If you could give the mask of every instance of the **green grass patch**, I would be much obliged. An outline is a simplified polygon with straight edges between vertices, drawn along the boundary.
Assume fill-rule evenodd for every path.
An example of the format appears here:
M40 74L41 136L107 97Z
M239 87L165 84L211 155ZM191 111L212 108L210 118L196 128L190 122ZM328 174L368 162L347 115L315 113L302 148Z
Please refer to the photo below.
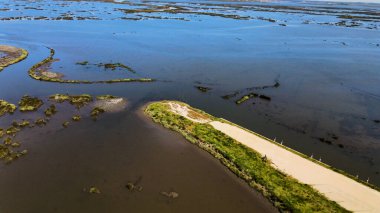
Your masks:
M22 97L18 104L19 104L19 109L21 112L34 111L38 110L43 104L43 101L36 97L33 97L26 95Z
M0 117L7 113L12 114L13 114L17 107L16 106L16 105L10 103L4 100L0 100Z
M196 123L170 111L167 104L163 101L150 104L145 110L145 113L151 117L156 122L161 124L165 127L180 133L188 140L211 154L238 176L246 181L252 187L259 191L273 203L280 211L289 212L349 212L333 201L331 201L310 186L299 182L295 179L272 167L268 160L255 151L247 147L221 132L215 129L209 124ZM200 110L190 108L196 111L200 113ZM206 116L211 116L205 113Z

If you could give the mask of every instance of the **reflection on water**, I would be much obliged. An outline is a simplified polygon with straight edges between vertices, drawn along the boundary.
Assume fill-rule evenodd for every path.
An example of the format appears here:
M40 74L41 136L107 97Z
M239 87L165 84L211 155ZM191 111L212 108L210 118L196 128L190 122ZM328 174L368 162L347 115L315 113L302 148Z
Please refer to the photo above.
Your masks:
M127 98L131 107L129 111L105 116L96 122L85 121L66 131L51 130L47 132L24 134L30 154L8 166L1 166L0 185L4 211L25 212L25 208L55 210L64 212L77 209L81 206L87 210L114 208L115 212L126 208L140 211L152 209L165 211L169 209L194 211L207 209L218 211L238 209L243 212L253 208L259 212L271 209L252 191L207 155L178 136L151 124L135 114L140 106L150 101L165 99L179 99L219 117L225 118L287 145L308 155L312 155L331 165L380 185L380 125L379 94L380 68L380 34L378 30L379 7L371 5L335 4L328 6L322 3L233 3L208 2L204 4L194 2L138 4L130 2L122 4L95 2L44 2L8 1L0 12L0 43L22 47L30 52L29 58L0 72L0 98L16 103L23 94L45 97L55 93L89 94L111 94ZM60 84L36 81L28 77L27 70L50 54L46 46L56 49L56 57L60 59L51 69L73 79L95 80L117 78L121 76L144 77L148 76L159 80L153 83L128 83L88 85ZM120 70L104 70L96 66L77 66L80 61L95 63L122 63L131 67L136 73L124 72ZM130 193L124 186L130 181L135 181L142 177L143 192ZM239 105L234 102L250 92L269 97L271 101L254 97ZM83 193L82 188L98 185L102 192L99 196ZM168 200L159 193L163 191L176 191L180 195L178 200ZM1 117L1 125L11 121L13 117ZM240 92L228 100L221 97L236 92ZM210 88L205 92L199 91L196 86ZM154 5L153 10L166 9L165 13L150 11ZM19 205L25 201L28 205ZM279 81L279 86L272 86Z

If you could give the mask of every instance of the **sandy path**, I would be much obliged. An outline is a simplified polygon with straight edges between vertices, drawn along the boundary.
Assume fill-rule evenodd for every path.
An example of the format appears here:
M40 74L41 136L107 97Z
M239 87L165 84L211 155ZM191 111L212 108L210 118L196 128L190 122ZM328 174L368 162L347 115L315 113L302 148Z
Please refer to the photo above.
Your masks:
M335 201L345 208L355 212L375 212L380 213L380 192L377 191L355 181L343 175L326 168L302 157L247 131L233 125L216 121L212 121L208 123L216 129L224 133L232 138L262 154L267 156L276 168L293 177L299 181L310 185L323 194L331 200ZM176 104L170 103L173 112L177 113L190 119L195 122L200 122L204 124L205 120L198 120L187 116L188 112L191 110L185 106L180 107Z
M346 209L357 212L380 212L380 192L376 191L345 176L317 164L278 146L268 141L235 126L217 121L209 122L213 127L263 155L266 155L278 169L290 175L303 183L311 185L330 199L337 202Z

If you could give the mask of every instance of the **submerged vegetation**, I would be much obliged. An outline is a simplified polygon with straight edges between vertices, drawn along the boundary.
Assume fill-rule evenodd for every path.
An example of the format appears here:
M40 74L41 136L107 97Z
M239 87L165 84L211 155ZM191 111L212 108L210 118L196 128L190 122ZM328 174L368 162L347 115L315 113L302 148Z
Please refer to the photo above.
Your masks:
M250 93L248 94L243 96L239 99L236 101L234 102L239 105L240 104L245 103L243 102L247 101L252 98L259 97L259 98L264 100L269 101L271 100L271 97L264 95L260 95L256 93Z
M35 122L36 125L40 127L45 126L47 124L48 120L44 118L38 118Z
M90 63L87 61L82 61L75 63L78 65L83 65L81 66L87 65Z
M4 115L5 114L10 113L8 114L13 114L17 107L16 106L16 105L10 103L4 100L1 100L0 98L0 117Z
M95 107L95 108L91 110L90 114L93 119L97 119L97 117L101 114L105 112L105 110L99 107Z
M92 96L87 94L76 95L58 94L54 94L56 95L51 95L49 98L49 100L54 101L58 103L68 102L72 105L73 105L78 109L83 107L93 101L93 100Z
M41 99L27 95L26 95L21 98L18 109L22 112L30 111L37 111L32 116L38 116L33 122L30 117L19 120L13 120L8 128L0 128L0 138L3 142L0 146L0 159L7 163L9 163L18 158L26 154L28 150L17 150L21 145L20 141L16 140L17 135L26 128L43 127L47 125L50 120L50 117L59 112L55 104L50 104L43 112L39 112L37 110L45 104ZM76 113L70 117L74 121L79 121L82 119L82 115L78 114L79 110L84 107L87 115L95 120L97 119L99 115L104 113L107 111L98 106L95 106L94 98L88 94L75 95L61 94L55 94L48 97L48 100L56 103L61 104L66 102L75 107ZM12 114L17 109L16 105L7 102L3 100L0 100L0 116L7 113ZM108 105L118 104L118 102L115 103L111 101L121 99L125 101L124 99L111 95L101 95L96 97L96 101L109 101ZM65 120L62 124L62 128L67 128L71 122ZM91 110L86 106L92 104L92 108ZM18 116L24 116L21 112ZM62 107L66 107L63 104Z
M65 129L66 128L69 126L70 122L68 121L66 121L62 123L62 125Z
M6 67L19 62L23 60L28 56L28 52L24 49L11 46L4 45L0 45L0 53L4 53L6 55L2 57L0 57L0 72Z
M53 104L49 106L44 112L47 117L51 117L53 115L57 113L57 110L55 105Z
M98 67L103 67L105 69L115 70L119 68L122 69L130 71L128 72L136 73L136 71L130 67L124 64L120 63L104 63L90 64L89 61L79 61L81 62L77 62L76 65L80 65L85 66L90 65L94 65Z
M199 91L204 92L204 93L209 91L210 90L212 89L209 87L199 86L195 86Z
M72 118L73 121L80 121L81 120L81 116L79 115L74 115Z
M121 11L125 13L126 14L147 14L158 13L179 14L184 14L197 15L210 16L226 18L231 19L244 20L248 20L252 18L249 16L242 16L235 14L228 14L220 12L212 12L198 11L194 8L190 8L179 6L172 4L168 4L167 5L155 6L147 5L143 5L148 7L143 8L127 9L119 9L119 11Z
M200 2L196 4L192 3L174 2L141 2L119 1L118 5L109 9L104 13L98 8L91 4L91 8L86 9L95 12L90 15L83 15L83 10L74 10L67 6L59 8L45 5L39 2L39 7L28 7L22 4L9 4L3 8L0 8L0 11L24 11L21 13L16 13L12 12L0 17L0 21L26 20L47 21L61 21L104 20L113 19L135 21L151 19L157 19L191 21L195 18L202 20L203 16L239 20L253 20L264 21L272 23L279 23L280 26L286 26L288 22L299 24L317 24L344 27L357 27L378 30L379 15L378 11L366 6L356 10L345 6L340 6L333 4L330 6L325 6L310 4L270 4L266 3L260 4L251 4L231 2L221 4L217 2ZM305 17L296 21L290 18L285 20L279 19L277 14L285 14L295 16L301 15ZM31 11L38 10L44 11L42 16ZM81 8L86 5L76 5L76 8ZM330 21L327 23L325 17L329 17ZM324 16L321 19L315 18L317 16ZM113 2L108 0L106 2Z
M271 97L270 97L266 95L260 94L256 92L249 92L252 91L263 90L267 89L276 88L280 87L280 84L278 80L275 80L275 83L272 85L258 86L246 88L236 91L233 92L229 94L225 95L222 96L223 99L227 100L231 98L233 98L242 93L244 94L244 93L246 94L242 96L237 100L234 102L238 105L243 103L251 99L252 98L259 98L266 101L271 101Z
M13 144L18 144L16 143L12 143L8 144L4 141L5 144L0 144L0 159L6 161L4 162L9 163L16 159L17 159L26 154L27 154L27 150L17 151L12 150L9 146ZM13 147L15 147L14 145Z
M179 194L176 192L170 191L172 192L167 192L163 191L162 193L161 191L161 195L162 195L168 198L175 199L179 197Z
M265 158L255 151L243 145L221 132L215 129L210 125L206 123L197 123L177 114L173 113L166 102L156 102L151 104L145 109L145 113L149 115L154 121L161 124L165 127L180 133L188 140L211 154L238 176L246 181L252 187L258 190L274 204L280 211L291 212L348 212L335 202L331 201L308 185L300 183L293 178L272 167L270 163ZM193 110L203 114L211 119L216 119L209 115L198 110L191 108Z
M140 192L144 189L143 188L140 184L139 186L140 181L141 183L142 177L139 177L136 181L132 182L128 182L125 186L129 191L133 192L138 191L136 192Z
M108 83L131 82L153 82L156 80L149 78L125 78L106 80L91 81L89 80L72 80L62 79L62 75L53 72L49 72L50 74L49 75L43 74L50 65L54 60L55 50L49 47L50 51L50 55L46 58L40 62L32 66L29 70L29 76L36 80L52 82L63 83L85 84L104 83ZM116 64L105 64L107 65L102 64L102 66L106 66L112 69L112 68L121 67L125 68L126 66L122 64L118 63ZM77 64L83 65L87 65L89 63L86 61L82 62L78 62ZM131 72L135 72L129 67L125 69L127 69L131 71Z
M98 187L92 186L91 186L88 191L90 194L100 194L101 193L100 189L96 188Z
M12 122L12 126L17 127L23 128L26 127L30 126L30 121L26 120L23 120L19 122L15 121Z
M108 63L104 64L102 63L98 63L100 64L95 64L100 67L104 67L105 69L109 69L114 70L118 68L126 69L127 70L133 73L135 73L137 72L130 67L121 63Z
M22 97L22 98L19 102L19 110L22 112L31 111L35 111L39 109L43 104L43 101L38 98L26 95Z

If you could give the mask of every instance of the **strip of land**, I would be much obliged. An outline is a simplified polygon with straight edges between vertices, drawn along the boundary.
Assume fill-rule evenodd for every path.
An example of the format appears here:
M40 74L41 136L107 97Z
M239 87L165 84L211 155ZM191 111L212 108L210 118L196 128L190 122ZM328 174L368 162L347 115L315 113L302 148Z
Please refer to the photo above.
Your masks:
M331 212L343 212L347 210L357 212L380 212L380 192L322 165L316 163L292 151L270 141L259 135L233 124L214 117L180 102L172 101L164 101L150 104L145 111L153 120L162 124L166 127L182 133L186 138L212 154L239 176L244 179L252 186L260 191L282 211L308 212L312 211Z
M0 57L0 71L1 71L6 67L19 62L23 60L27 57L28 53L27 51L21 48L5 45L0 45L0 53L4 54L4 56Z
M134 82L154 82L155 80L156 79L146 78L126 78L106 80L91 81L89 80L76 80L60 79L64 76L62 74L53 72L51 71L47 71L50 66L54 61L55 50L51 48L48 49L50 49L50 53L48 57L36 64L31 67L28 72L30 77L36 80L50 82L60 83L79 84L86 84L107 83L111 83ZM87 64L87 61L86 63L83 64ZM83 63L78 63L81 64Z

